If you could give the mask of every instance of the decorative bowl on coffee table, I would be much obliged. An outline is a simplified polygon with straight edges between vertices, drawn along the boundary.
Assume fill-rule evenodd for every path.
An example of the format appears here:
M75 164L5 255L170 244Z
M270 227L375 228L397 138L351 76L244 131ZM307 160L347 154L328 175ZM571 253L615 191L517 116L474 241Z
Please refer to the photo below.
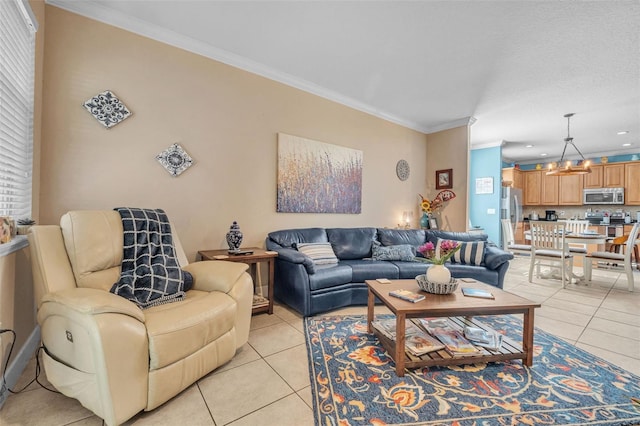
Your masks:
M422 274L415 277L416 280L420 289L428 293L437 294L449 294L455 292L458 286L458 279L453 278L447 283L435 283L427 280L426 275Z

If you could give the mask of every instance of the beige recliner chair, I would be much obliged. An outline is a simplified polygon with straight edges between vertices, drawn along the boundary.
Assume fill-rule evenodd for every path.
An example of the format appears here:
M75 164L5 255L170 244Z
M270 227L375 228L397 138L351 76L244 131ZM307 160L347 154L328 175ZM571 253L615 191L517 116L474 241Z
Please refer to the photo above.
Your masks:
M246 273L247 265L229 262L196 262L189 265L174 231L174 244L181 267L193 274L193 286L184 300L142 310L129 300L108 292L112 285L118 281L123 254L123 230L121 216L115 211L72 211L62 217L60 226L48 225L31 227L29 237L39 324L44 346L43 361L48 380L62 393L79 401L110 425L123 423L142 410L149 411L159 406L217 367L229 361L248 339L253 291L252 278Z

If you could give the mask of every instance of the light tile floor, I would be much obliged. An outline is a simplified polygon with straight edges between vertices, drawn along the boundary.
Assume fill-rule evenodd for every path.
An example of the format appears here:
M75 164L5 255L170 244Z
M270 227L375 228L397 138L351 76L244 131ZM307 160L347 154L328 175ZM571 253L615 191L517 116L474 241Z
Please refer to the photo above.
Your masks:
M249 341L229 363L203 378L176 397L154 411L137 415L126 425L231 425L235 426L256 425L313 425L312 404L302 317L282 306L276 306L274 315L261 314L253 317ZM640 376L640 272L636 272L636 292L628 293L625 275L619 272L594 270L594 281L591 287L572 285L563 290L559 281L548 279L534 279L534 283L528 283L529 258L525 257L512 261L505 283L505 289L543 304L537 312L534 325ZM81 406L77 401L48 391L32 383L25 391L9 397L0 413L0 424L8 426L20 425L75 426L102 425L102 421ZM31 362L16 388L20 388L34 377L35 362ZM337 313L366 314L366 307L350 307Z

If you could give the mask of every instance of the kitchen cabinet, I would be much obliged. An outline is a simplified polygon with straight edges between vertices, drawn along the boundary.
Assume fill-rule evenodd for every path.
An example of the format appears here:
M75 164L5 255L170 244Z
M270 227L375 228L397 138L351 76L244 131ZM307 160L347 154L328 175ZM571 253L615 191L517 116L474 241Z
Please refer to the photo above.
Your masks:
M569 176L559 176L559 195L558 197L559 205L583 205L583 175L571 175Z
M523 174L524 189L523 196L524 201L524 205L541 205L541 187L542 171L536 171L528 171Z
M502 170L502 180L504 186L509 186L515 188L524 189L523 174L521 170L514 168L506 168Z
M625 205L640 205L640 185L638 184L640 181L640 162L632 162L624 164L625 176L625 182L623 186L625 187Z
M603 165L592 165L591 168L592 172L588 174L583 175L583 188L603 188Z
M534 171L528 171L523 173L524 181L524 191L523 198L524 200L523 205L551 205L555 206L559 205L560 180L558 176L548 176L544 170L536 170ZM573 193L572 196L565 198L573 200L577 197ZM576 204L582 204L581 201L582 194L580 192L579 200ZM573 187L582 185L572 181Z
M541 172L541 195L540 197L542 205L559 205L559 176L548 176L545 172Z
M607 164L603 166L603 187L625 187L625 163L617 163L615 164Z
M625 163L613 163L615 164L595 165L591 166L592 173L584 175L583 182L585 188L623 187L625 186Z
M599 164L591 166L592 173L583 175L557 176L546 176L546 170L530 170L524 171L512 168L503 169L503 181L510 182L512 187L521 188L523 192L523 205L528 206L575 206L583 204L583 189L588 188L625 187L625 205L640 205L640 161L608 164Z

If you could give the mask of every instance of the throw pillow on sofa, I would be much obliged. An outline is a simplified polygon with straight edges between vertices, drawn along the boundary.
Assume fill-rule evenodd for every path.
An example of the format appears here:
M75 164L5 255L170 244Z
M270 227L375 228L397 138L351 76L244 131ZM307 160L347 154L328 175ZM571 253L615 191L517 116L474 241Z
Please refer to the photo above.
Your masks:
M471 241L467 242L461 241L456 241L461 248L453 256L450 260L453 263L465 264L478 266L483 265L485 246L485 241ZM436 247L436 253L440 253L440 245L443 240L439 238Z
M300 252L311 258L314 264L318 265L331 264L337 264L338 260L330 243L296 243L295 248Z
M415 248L412 246L407 244L399 245L383 246L375 240L372 246L372 260L397 261L413 261L416 255Z

